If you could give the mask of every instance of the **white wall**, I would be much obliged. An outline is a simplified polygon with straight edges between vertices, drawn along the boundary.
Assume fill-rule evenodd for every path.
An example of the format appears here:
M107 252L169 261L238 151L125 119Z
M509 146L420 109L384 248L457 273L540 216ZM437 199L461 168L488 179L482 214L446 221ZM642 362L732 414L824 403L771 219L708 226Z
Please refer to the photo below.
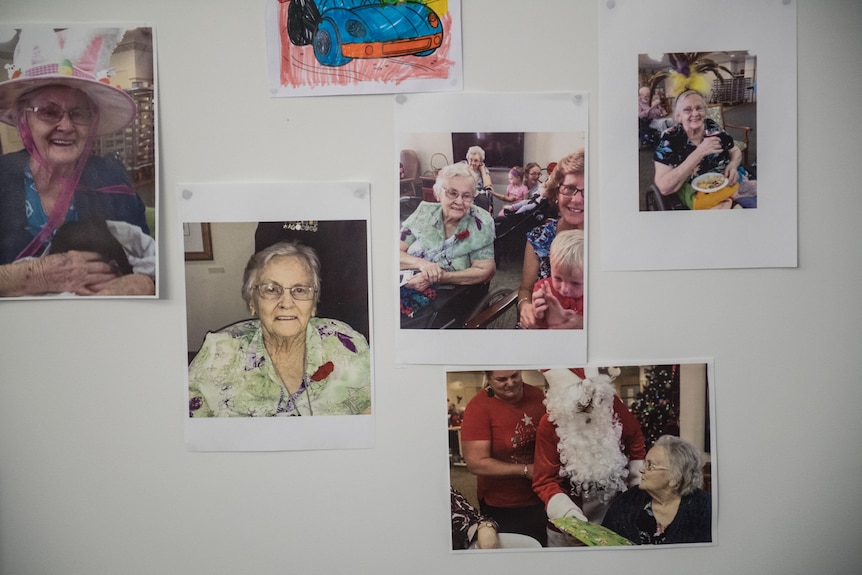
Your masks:
M719 546L704 548L482 554L456 557L449 553L445 419L445 377L440 366L396 366L393 353L396 316L385 281L394 276L393 97L381 96L269 99L266 89L261 1L3 0L2 18L12 21L144 21L156 26L161 94L161 301L0 302L0 574L17 574L417 573L631 573L770 574L851 573L860 571L862 391L857 364L862 333L861 193L857 186L862 118L859 112L862 5L855 0L801 0L798 7L799 119L799 158L787 158L786 169L799 171L799 268L626 273L601 272L599 202L591 204L590 358L601 365L708 356L715 357L719 477ZM280 453L188 453L183 445L183 375L186 345L181 243L174 193L178 182L337 179L372 182L377 446L372 450ZM597 53L597 2L590 0L464 0L465 90L588 90L592 97L590 146L595 151L602 134L597 119L598 66L613 66ZM624 160L592 156L590 188L601 194L597 163Z

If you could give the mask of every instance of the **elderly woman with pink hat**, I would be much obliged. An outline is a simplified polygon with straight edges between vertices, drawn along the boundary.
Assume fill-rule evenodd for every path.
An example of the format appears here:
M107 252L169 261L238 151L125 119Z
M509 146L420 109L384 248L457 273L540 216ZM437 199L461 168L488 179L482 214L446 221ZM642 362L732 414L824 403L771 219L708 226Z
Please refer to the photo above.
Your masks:
M125 33L122 29L81 29L22 28L11 65L6 65L10 79L0 84L0 121L17 127L24 149L0 156L0 296L30 296L56 293L86 295L154 295L155 247L146 222L144 204L133 188L125 169L116 160L90 155L97 137L121 130L135 118L136 107L129 94L96 78L103 76L111 54ZM52 242L58 230L75 221L108 228L115 239L120 238L132 261L144 262L152 252L152 263L133 266L133 273L121 276L116 261L108 261L85 241L78 247L62 253L52 252Z

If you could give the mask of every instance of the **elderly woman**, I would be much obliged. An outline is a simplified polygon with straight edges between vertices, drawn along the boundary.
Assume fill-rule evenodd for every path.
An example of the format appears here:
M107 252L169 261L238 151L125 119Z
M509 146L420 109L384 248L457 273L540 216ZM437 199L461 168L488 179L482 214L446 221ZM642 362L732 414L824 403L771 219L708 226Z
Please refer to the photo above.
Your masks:
M479 145L475 145L468 148L466 155L466 160L472 171L477 191L475 202L476 206L493 213L493 187L490 174L485 164L485 151Z
M641 471L642 477L640 484L619 495L611 504L603 522L605 526L637 544L669 544L710 542L712 538L712 504L711 495L702 489L703 481L701 455L693 445L675 436L666 435L659 438L649 451Z
M546 530L547 517L542 503L532 488L534 453L537 425L545 413L543 389L525 383L519 370L485 371L486 390L475 395L468 403L461 426L462 449L468 470L477 476L477 492L481 513L494 519L499 525L499 532L518 533L532 537L544 545L547 541Z
M582 148L561 159L557 164L545 185L547 200L559 210L559 219L550 219L528 233L523 262L521 283L518 290L519 327L525 329L535 329L540 327L540 323L537 319L532 301L534 284L539 280L550 277L550 246L558 231L571 230L583 230L585 217L585 152ZM570 325L558 326L562 329L583 329L583 316L577 316Z
M402 224L400 238L400 268L405 279L402 284L402 313L407 308L405 301L420 293L428 293L429 288L442 284L465 286L484 286L493 276L496 270L494 258L494 223L489 213L473 205L476 189L473 172L465 163L445 166L439 173L433 189L438 202L421 202L416 209Z
M297 243L280 242L253 255L246 266L241 293L254 319L242 321L207 335L201 349L189 367L189 411L191 417L257 417L311 415L348 415L366 413L370 410L370 356L368 344L363 336L342 322L314 317L316 306L321 293L319 260L312 249Z
M123 91L94 79L101 65L107 67L109 56L123 35L123 30L24 29L17 45L10 80L0 84L0 122L16 125L25 149L0 156L0 296L22 296L61 293L84 295L146 295L155 293L155 245L148 235L144 204L134 190L124 168L115 160L90 155L97 137L119 131L135 117L135 102ZM55 232L65 223L86 220L109 221L111 232L120 239L136 264L135 273L118 277L116 268L85 241L77 250L51 254L50 245ZM46 55L63 54L70 51L64 61L45 61Z
M654 95L650 101L650 87L644 86L637 91L639 95L638 100L639 107L638 114L639 119L646 120L649 127L660 132L672 126L673 122L672 118L666 115L665 110L658 95Z
M678 124L662 133L655 150L655 184L662 195L678 194L683 203L690 209L696 208L696 192L691 184L692 180L702 174L713 172L722 173L727 179L728 192L733 192L732 198L727 198L713 207L728 208L737 206L749 208L756 207L757 183L741 177L738 170L743 157L731 136L724 132L718 124L707 117L707 106L705 96L694 90L686 90L677 97L674 107L674 117Z

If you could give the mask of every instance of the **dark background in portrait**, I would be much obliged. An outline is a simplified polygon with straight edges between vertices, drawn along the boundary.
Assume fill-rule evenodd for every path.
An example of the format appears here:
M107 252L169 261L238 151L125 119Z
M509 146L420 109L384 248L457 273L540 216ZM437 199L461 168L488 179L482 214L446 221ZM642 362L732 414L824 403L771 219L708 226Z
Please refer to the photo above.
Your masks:
M368 308L368 275L367 232L365 220L342 220L338 221L316 221L317 231L290 230L287 222L260 222L255 233L255 253L280 241L297 241L314 249L317 253L321 263L321 291L316 316L343 321L365 336L370 343Z
M514 166L523 166L525 146L524 141L524 133L486 132L458 133L452 132L453 157L460 160L466 157L467 151L471 146L478 145L485 151L485 164L488 168L495 167L501 167L510 168Z

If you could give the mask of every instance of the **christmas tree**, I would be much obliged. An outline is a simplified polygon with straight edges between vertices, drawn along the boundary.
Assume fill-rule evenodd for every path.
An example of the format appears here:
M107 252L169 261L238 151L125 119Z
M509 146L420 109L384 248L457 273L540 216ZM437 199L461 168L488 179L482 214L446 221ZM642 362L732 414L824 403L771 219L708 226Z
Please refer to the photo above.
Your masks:
M657 365L646 369L645 375L646 383L642 391L638 393L630 409L640 423L646 446L647 451L661 435L679 435L679 365Z

